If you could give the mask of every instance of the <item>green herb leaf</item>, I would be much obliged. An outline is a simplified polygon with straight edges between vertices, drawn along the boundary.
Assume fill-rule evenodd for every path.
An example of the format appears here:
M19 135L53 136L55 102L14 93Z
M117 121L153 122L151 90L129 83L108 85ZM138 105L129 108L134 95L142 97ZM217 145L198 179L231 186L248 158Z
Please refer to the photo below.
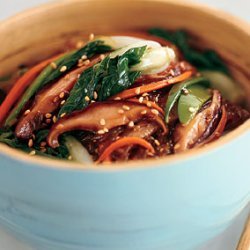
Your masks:
M202 77L196 77L174 85L171 89L169 93L166 105L165 112L165 119L168 124L169 120L169 115L171 110L175 104L178 100L184 88L186 88L194 84L201 83L199 84L203 84L203 86L209 86L209 82L206 78Z
M178 116L181 123L185 125L189 123L197 113L205 102L209 100L211 98L211 94L208 89L198 85L194 85L187 88L188 94L181 94L181 95L178 102Z
M19 149L23 151L28 153L34 150L35 150L36 154L42 156L50 157L51 158L55 158L53 157L64 159L68 158L69 154L69 152L66 146L65 145L65 139L63 135L61 138L60 146L58 148L54 149L46 146L46 152L41 152L40 149L40 144L42 141L46 141L46 138L49 132L49 130L40 130L36 135L36 139L34 140L34 144L32 148L28 147L27 142L19 140L16 138L14 133L11 129L7 128L8 129L0 129L0 143L3 143L13 148Z
M169 41L176 45L182 52L186 60L188 61L199 69L206 70L204 69L211 70L215 70L220 71L226 74L229 74L229 71L227 67L219 56L215 51L211 50L200 51L196 50L193 48L191 48L188 42L188 36L186 32L182 30L178 30L174 32L167 31L159 28L154 28L149 30L149 33L156 36L160 37Z
M5 126L11 126L16 119L16 118L23 108L24 106L36 92L49 83L57 79L66 73L70 70L77 64L79 59L84 55L85 55L89 58L95 55L95 54L104 53L111 50L110 46L105 45L103 41L96 40L87 44L87 45L80 49L66 54L62 56L54 62L57 64L57 69L53 69L50 65L45 68L35 80L28 88L25 92L15 109L12 110L12 111L6 120ZM61 72L61 67L66 66L67 71Z
M137 48L133 48L124 53L122 56L118 56L114 58L107 57L101 62L95 65L82 73L80 77L75 85L71 91L69 96L65 103L59 112L59 116L65 113L68 114L75 110L81 110L85 108L89 105L89 100L84 98L87 96L89 99L93 99L94 91L97 91L98 95L98 100L102 101L107 99L107 98L120 92L126 89L132 85L136 79L140 74L140 72L130 72L130 67L140 62L140 59L146 50L146 46Z
M90 58L95 55L111 51L111 47L107 45L105 45L103 41L97 40L90 42L82 48L78 50L72 54L72 53L64 58L57 66L57 69L52 72L46 79L43 84L44 85L56 79L70 70L77 64L79 59L84 55L88 58ZM62 67L65 65L67 70L65 72L61 72L61 67Z

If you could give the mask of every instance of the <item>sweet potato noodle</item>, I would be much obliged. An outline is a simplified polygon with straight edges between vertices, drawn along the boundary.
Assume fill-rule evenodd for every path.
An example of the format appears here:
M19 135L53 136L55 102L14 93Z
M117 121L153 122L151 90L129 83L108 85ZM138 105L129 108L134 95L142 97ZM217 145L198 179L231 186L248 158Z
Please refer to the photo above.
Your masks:
M222 88L221 83L208 77L215 72L226 79L230 79L230 89L234 81L228 69L216 52L209 50L197 51L189 46L187 35L182 31L171 32L159 29L152 29L147 33L134 33L116 36L101 36L86 42L78 49L62 49L62 53L44 61L32 67L28 67L25 73L17 79L0 106L0 142L25 151L31 155L35 154L72 160L87 163L86 158L91 159L97 163L122 161L160 157L178 153L194 148L203 146L219 138L226 131L232 130L250 117L249 112L242 107L242 98L236 103L227 96L222 94L226 84ZM236 83L233 87L236 93L241 91ZM202 74L206 70L206 77Z

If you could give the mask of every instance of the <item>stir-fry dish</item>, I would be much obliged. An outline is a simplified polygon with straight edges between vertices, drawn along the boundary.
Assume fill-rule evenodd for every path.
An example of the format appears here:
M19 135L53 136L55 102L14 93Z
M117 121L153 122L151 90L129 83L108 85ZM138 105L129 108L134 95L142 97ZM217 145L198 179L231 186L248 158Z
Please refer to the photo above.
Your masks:
M146 32L140 32L123 35L105 36L95 36L91 34L88 41L78 42L75 48L64 48L61 53L34 65L21 65L19 70L12 75L0 77L0 142L12 147L25 151L31 155L40 155L86 163L118 162L138 159L155 158L183 152L190 149L201 147L217 139L226 132L231 130L243 123L250 115L244 107L244 92L234 80L230 71L216 52L212 50L203 50L192 47L189 42L189 37L185 31L180 30L172 32L157 28L153 28Z

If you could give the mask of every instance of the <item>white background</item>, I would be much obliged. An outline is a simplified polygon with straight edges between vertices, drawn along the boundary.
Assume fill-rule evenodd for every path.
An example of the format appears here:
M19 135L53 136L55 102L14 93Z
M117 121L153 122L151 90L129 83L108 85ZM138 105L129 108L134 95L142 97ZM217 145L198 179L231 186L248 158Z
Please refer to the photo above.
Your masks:
M237 219L230 228L226 230L226 232L207 243L206 246L201 247L201 250L234 250L241 233L243 226L244 222L249 211L249 206ZM204 3L209 5L226 11L250 22L250 0L196 0L197 2ZM0 0L0 19L4 19L20 11L37 5L43 3L49 2L49 0ZM32 250L24 244L18 241L0 228L0 250Z

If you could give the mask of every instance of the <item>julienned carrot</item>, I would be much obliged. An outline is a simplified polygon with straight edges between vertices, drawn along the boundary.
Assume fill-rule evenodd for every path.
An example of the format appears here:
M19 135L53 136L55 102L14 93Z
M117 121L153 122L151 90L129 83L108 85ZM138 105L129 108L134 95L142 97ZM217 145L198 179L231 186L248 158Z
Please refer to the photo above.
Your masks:
M146 104L144 105L149 106L157 110L163 115L165 114L164 110L155 103L155 102L144 100L141 102L137 99L136 98L132 98L127 100L132 102Z
M160 81L152 83L138 87L130 89L125 90L122 92L110 98L112 100L119 98L123 99L127 99L141 94L151 92L165 87L179 82L183 81L187 79L192 75L192 71L187 71L182 74L178 76L173 78Z
M97 163L103 162L103 161L112 159L111 158L111 154L116 150L122 147L129 145L139 145L147 149L152 153L156 152L155 151L153 147L150 143L145 140L141 138L135 137L125 137L120 139L119 139L108 146L101 155L97 161Z
M37 76L47 65L60 56L61 55L57 55L42 62L36 65L26 72L23 76L19 78L8 94L3 102L0 107L0 124L2 124L2 123L8 114L13 105L15 104L18 99L23 93L26 89Z

